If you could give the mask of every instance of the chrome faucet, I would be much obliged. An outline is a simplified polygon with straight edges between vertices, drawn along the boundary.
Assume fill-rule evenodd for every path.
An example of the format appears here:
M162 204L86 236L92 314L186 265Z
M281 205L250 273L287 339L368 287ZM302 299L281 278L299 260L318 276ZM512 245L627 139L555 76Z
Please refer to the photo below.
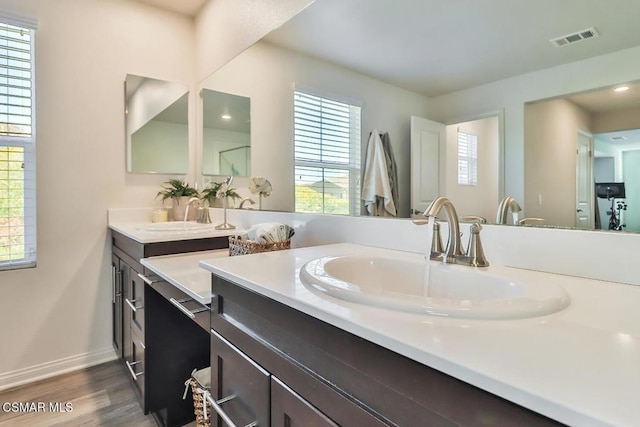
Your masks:
M507 218L509 210L513 213L521 212L521 207L513 197L507 196L499 203L496 219L496 224L507 224Z
M477 267L487 267L489 264L485 257L480 240L479 234L482 227L477 222L471 226L471 234L467 252L465 253L462 247L459 220L455 208L449 199L443 197L439 197L433 201L425 211L423 215L429 218L437 216L443 208L446 214L449 226L448 239L444 253L438 253L433 251L436 246L433 241L430 259L441 259L444 263L458 264Z
M207 224L211 222L209 214L209 208L202 206L201 200L197 197L191 197L188 202L186 208L184 220L186 222L188 218L189 210L192 203L196 202L197 211L196 222L203 223Z
M249 198L244 198L240 203L238 209L243 209L243 207L245 202L249 202L252 206L253 204L254 206L255 202L253 199Z

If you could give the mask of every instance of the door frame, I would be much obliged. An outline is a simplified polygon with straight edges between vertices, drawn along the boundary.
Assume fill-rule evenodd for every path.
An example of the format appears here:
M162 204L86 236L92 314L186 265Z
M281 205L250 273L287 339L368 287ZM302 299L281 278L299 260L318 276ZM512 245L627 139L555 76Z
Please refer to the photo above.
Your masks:
M503 107L501 109L465 116L458 117L450 121L444 122L446 126L456 125L458 124L495 117L498 118L498 171L498 199L501 200L505 197L506 188L505 190L505 147L505 125L504 121L505 117L505 111ZM521 205L524 205L524 200L520 200ZM520 195L511 195L515 197Z

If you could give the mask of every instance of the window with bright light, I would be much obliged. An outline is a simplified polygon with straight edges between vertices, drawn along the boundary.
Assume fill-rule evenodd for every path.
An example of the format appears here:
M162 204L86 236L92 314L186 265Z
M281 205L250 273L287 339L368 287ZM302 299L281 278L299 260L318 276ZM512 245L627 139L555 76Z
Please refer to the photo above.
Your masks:
M32 267L36 266L35 168L35 141L33 67L34 35L35 26L27 26L6 20L0 16L0 270Z
M464 185L477 186L478 174L478 163L477 140L477 135L459 129L457 134L458 143L457 148L458 160L457 164L458 168L458 185Z
M361 133L361 110L359 106L334 100L295 90L294 95L294 142L295 164L295 212L328 213L350 215L358 215L360 211L360 155Z

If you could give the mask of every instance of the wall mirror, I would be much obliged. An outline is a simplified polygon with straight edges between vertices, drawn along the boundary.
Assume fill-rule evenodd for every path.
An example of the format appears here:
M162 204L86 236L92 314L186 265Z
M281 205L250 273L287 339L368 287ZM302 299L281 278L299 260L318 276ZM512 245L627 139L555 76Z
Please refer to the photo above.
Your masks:
M577 227L575 223L556 221L550 213L557 209L552 197L542 194L543 214L533 209L539 199L537 193L525 190L531 184L526 173L529 151L525 146L524 104L640 78L639 52L640 36L631 30L629 10L640 11L640 4L631 0L622 0L627 9L604 14L597 5L571 0L561 3L546 1L503 5L499 11L492 2L464 1L446 5L438 4L438 14L428 12L437 5L433 2L339 1L325 0L314 3L203 81L201 87L251 98L252 174L269 178L275 190L265 205L266 209L290 211L294 209L293 90L302 86L314 92L353 101L362 107L361 127L362 131L361 158L363 165L369 133L375 129L390 134L398 167L400 216L407 217L411 214L411 115L450 125L473 121L492 113L505 119L497 124L497 132L505 137L497 146L490 178L495 183L491 199L513 194L524 209L520 216L545 218L544 225ZM586 22L608 35L560 49L548 40L582 28ZM461 215L481 215L494 223L497 207L473 205L486 202L487 198L469 196L459 188ZM448 155L439 164L443 181L440 194L448 196L457 164ZM554 192L569 201L575 218L575 190L569 193ZM340 25L327 34L326 29L337 16L344 16ZM575 163L557 165L570 171L575 186ZM511 29L502 24L521 17ZM480 67L476 65L482 57L490 58ZM547 20L550 9L558 19ZM629 22L629 27L622 27L619 22ZM382 33L375 29L388 28Z
M135 173L187 174L189 165L188 99L188 87L184 84L164 81L156 79L128 74L125 83L125 115L127 172Z
M203 88L202 94L203 128L202 151L202 167L204 175L229 175L246 177L251 175L251 119L250 115L251 107L250 98Z
M534 216L544 217L549 224L584 229L597 229L640 232L640 178L637 171L640 158L640 83L621 84L595 90L525 104L525 210ZM607 196L606 191L597 192L598 183L607 183L612 190ZM623 185L626 191L613 192ZM549 204L554 206L553 210L543 209Z

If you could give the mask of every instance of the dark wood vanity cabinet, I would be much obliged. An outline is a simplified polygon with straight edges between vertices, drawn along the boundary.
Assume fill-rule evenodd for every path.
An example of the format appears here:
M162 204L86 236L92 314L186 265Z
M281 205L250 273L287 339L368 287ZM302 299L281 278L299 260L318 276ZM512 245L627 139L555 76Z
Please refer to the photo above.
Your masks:
M248 414L259 417L268 403L272 426L485 426L559 426L557 422L480 389L282 304L213 275L212 288L214 296L211 309L212 341L212 380L213 398L223 399L231 393ZM251 371L245 366L256 366L262 375L233 378L239 374L224 373L241 365L245 371ZM261 391L265 386L265 372L269 379L269 390L251 394L245 391L250 383ZM232 400L222 404L222 409L231 411ZM237 425L250 418L246 416Z
M112 230L112 263L111 267L113 328L113 346L119 356L135 390L140 404L145 414L152 413L160 425L184 425L194 418L191 398L183 401L184 383L194 367L206 367L209 362L209 309L199 304L187 301L187 296L172 285L157 278L149 279L149 273L140 263L140 259L148 257L217 249L228 247L228 238L222 237L186 240L173 242L141 243ZM185 312L195 313L192 320Z

